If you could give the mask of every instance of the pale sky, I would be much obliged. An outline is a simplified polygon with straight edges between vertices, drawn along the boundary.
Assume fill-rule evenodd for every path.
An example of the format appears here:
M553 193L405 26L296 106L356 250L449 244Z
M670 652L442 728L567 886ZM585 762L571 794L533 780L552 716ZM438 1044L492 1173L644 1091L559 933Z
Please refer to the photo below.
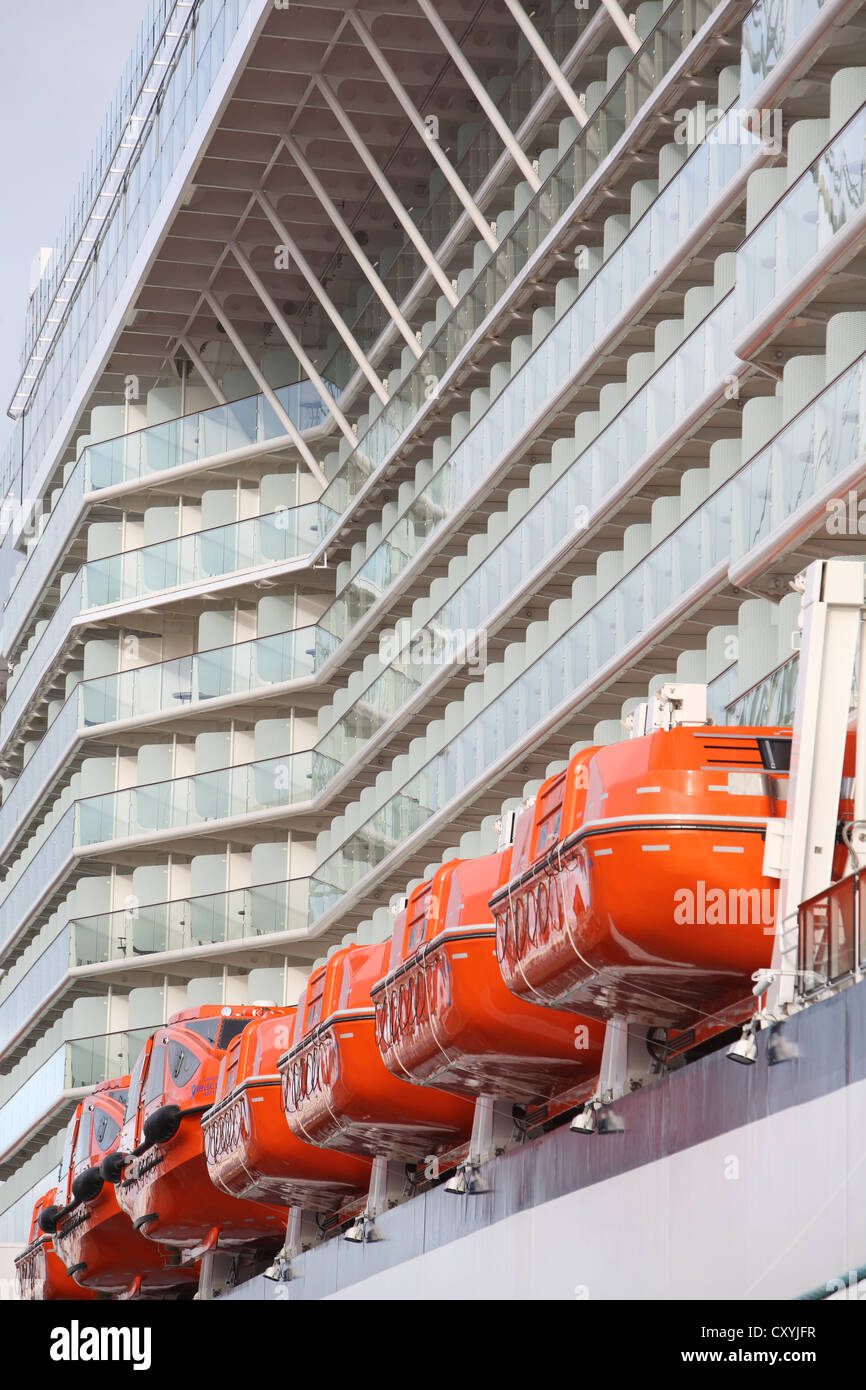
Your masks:
M0 221L0 451L13 427L5 413L17 381L23 319L31 264L40 247L53 245L134 41L148 0L0 0L0 168L3 178Z

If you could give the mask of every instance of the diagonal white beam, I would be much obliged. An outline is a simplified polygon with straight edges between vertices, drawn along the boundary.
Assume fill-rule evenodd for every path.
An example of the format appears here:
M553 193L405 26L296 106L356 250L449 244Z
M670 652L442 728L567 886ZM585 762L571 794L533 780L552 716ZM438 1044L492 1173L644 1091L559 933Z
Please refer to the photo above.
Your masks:
M293 262L298 268L370 385L383 404L387 404L390 398L380 379L343 318L280 218L277 212L263 191L259 190L256 195L257 201L273 227L281 245L286 247Z
M327 484L327 480L316 459L272 388L264 377L255 360L218 302L210 291L206 291L203 298L217 318L257 385L260 391L268 401L312 474L323 489Z
M281 137L290 156L302 173L349 249L416 358L421 356L422 350L412 330L372 264L292 136L285 134Z
M437 141L430 139L430 132L421 114L358 13L352 9L348 16L358 35L408 118L420 136L428 142L431 155L491 251L498 249L498 242L489 223L484 217L466 186Z
M640 38L630 23L627 17L616 0L601 0L632 53L636 53L642 46Z
M354 448L357 442L355 433L285 318L240 246L235 242L228 242L229 248L264 306L300 364L335 423Z
M319 75L316 80L325 100L368 172L374 180L424 263L452 308L460 301L450 281L439 264L387 178L370 152L350 118L340 105L336 96L325 77Z
M430 0L416 0L417 4L479 104L482 110L533 191L538 191L541 185L539 179L526 155L490 97L486 89L471 66L448 28L443 22Z
M178 337L178 342L187 354L218 404L226 404L227 400L216 380L210 372L200 355L186 336Z
M588 113L564 75L561 68L531 20L522 7L518 0L503 0L506 6L520 28L571 113L582 127L588 123Z

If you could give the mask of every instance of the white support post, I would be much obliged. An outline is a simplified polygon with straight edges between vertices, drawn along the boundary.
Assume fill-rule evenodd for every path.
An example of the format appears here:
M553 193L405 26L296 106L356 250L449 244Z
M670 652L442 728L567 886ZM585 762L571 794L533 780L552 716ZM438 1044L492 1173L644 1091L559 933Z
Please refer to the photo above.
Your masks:
M322 488L327 487L327 480L317 461L299 431L261 371L238 333L213 295L208 290L203 297L225 330L227 335L247 369L253 377L261 393L266 397L307 466Z
M627 17L616 0L601 0L626 43L634 55L641 47L641 41L635 30L631 25Z
M493 128L533 191L537 191L541 186L540 180L523 150L449 30L442 20L430 0L416 0L418 6L433 29L443 47L463 78Z
M318 76L317 83L329 107L370 175L373 179L444 296L452 308L460 301L450 282L386 177L370 153L356 128L347 114L340 105L328 82L323 76Z
M466 186L438 142L430 138L430 131L424 119L373 37L369 29L355 10L349 10L348 17L365 47L406 115L418 134L427 141L431 155L481 236L491 251L496 251L498 243L489 223L484 217Z
M582 127L588 123L588 114L543 39L518 0L505 0L506 6L520 28L571 113Z
M209 390L218 404L226 404L226 397L201 357L187 337L182 336L177 339L179 344L185 351Z
M354 430L336 403L317 370L243 251L236 242L228 242L230 250L288 345L297 358L301 366L335 423L353 447L358 443Z
M785 840L770 988L767 992L767 1014L787 1013L798 992L799 904L830 886L836 837L855 651L864 603L864 564L833 558L812 563L806 571L802 615L803 630L790 767ZM858 745L858 773L861 750Z
M281 220L276 210L260 189L255 195L258 202L280 239L280 244L284 245L325 312L372 388L382 403L387 404L390 398L380 379L338 310L313 271L310 265Z
M416 358L422 356L422 350L414 333L367 256L292 136L284 134L282 138L285 148L302 173L371 285Z

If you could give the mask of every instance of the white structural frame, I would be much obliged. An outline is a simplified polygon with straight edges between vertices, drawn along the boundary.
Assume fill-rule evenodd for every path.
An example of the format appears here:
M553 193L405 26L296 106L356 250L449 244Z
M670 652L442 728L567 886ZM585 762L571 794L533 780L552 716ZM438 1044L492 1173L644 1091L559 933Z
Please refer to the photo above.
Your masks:
M384 283L360 245L348 224L342 216L295 140L290 134L283 134L282 141L290 157L295 163L305 178L380 300L398 328L416 358L421 356L422 350L414 333Z
M431 0L415 0L454 65L462 76L491 126L497 134L534 193L540 189L541 182L525 153L451 33L438 14Z
M327 485L327 479L306 442L261 371L242 339L211 291L206 291L203 297L217 318L247 369L275 412L308 468L323 490Z
M779 905L766 1013L773 1017L789 1012L802 988L799 973L799 905L830 886L836 840L851 691L858 638L866 616L866 566L863 562L832 559L813 562L803 575L802 638L782 857ZM860 650L855 785L855 808L866 809L866 675L866 653ZM862 860L864 846L862 832L856 842Z

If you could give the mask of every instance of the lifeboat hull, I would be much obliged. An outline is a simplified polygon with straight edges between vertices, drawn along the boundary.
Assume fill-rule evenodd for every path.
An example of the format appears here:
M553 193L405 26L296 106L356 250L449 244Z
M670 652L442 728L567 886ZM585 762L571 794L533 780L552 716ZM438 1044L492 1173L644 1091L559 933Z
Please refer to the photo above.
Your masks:
M51 1241L47 1236L35 1239L15 1260L16 1278L18 1297L24 1301L87 1301L97 1298L96 1291L79 1285L67 1273L65 1263L54 1250Z
M203 1139L198 1115L184 1119L176 1136L165 1145L155 1145L140 1157L129 1161L117 1189L118 1201L135 1226L150 1241L183 1248L193 1248L203 1243L215 1227L219 1229L219 1245L229 1248L281 1239L285 1228L286 1212L227 1196L210 1182L202 1148Z
M367 1159L314 1147L296 1136L287 1124L278 1077L245 1084L202 1121L207 1169L212 1183L231 1197L316 1211L331 1211L364 1194L369 1188L371 1166Z
M470 1103L442 1091L429 1091L394 1076L384 1067L377 1043L374 1014L330 1020L291 1052L282 1064L284 1102L289 1127L296 1136L308 1143L355 1154L384 1157L415 1164L466 1141L471 1133L473 1109Z
M389 1072L413 1082L469 1096L488 1094L531 1106L593 1079L599 1070L604 1028L596 1019L578 1022L571 1012L541 1008L516 996L505 986L496 956L495 927L487 929L444 933L384 981L375 992L378 1045Z
M564 849L555 875L531 879L495 904L499 964L507 986L519 997L558 1008L608 1017L617 1013L654 1026L688 1027L713 1009L720 1010L750 993L752 972L770 961L778 881L763 876L764 826L718 822L658 828L623 824L595 829Z
M172 1249L163 1249L134 1230L126 1213L119 1207L115 1189L107 1182L93 1203L81 1204L59 1228L55 1238L55 1246L67 1269L74 1270L75 1281L87 1289L114 1294L124 1293L138 1279L140 1296L157 1295L182 1286L196 1283L197 1275L195 1268L180 1265L178 1252Z

